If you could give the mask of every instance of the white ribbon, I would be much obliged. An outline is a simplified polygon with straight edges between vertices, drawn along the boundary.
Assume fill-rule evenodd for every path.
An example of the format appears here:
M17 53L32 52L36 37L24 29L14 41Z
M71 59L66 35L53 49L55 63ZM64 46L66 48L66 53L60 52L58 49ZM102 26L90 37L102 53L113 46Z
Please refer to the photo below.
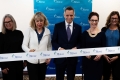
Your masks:
M118 47L109 47L95 48L88 48L82 49L70 50L66 50L52 51L45 51L35 52L31 52L17 53L12 53L4 54L0 54L0 62L11 61L25 60L34 59L39 59L50 58L54 58L69 57L76 57L83 56L92 55L96 55L111 54L119 54L120 52L120 46L116 46Z

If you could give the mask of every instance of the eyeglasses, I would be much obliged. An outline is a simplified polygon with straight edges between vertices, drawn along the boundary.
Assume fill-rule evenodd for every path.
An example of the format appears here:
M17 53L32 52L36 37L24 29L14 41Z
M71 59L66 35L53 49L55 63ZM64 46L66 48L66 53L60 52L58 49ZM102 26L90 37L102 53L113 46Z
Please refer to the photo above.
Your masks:
M5 22L3 23L5 24L7 24L13 21L7 21Z
M98 20L89 20L92 22L98 22Z
M118 20L118 18L111 18L111 20Z

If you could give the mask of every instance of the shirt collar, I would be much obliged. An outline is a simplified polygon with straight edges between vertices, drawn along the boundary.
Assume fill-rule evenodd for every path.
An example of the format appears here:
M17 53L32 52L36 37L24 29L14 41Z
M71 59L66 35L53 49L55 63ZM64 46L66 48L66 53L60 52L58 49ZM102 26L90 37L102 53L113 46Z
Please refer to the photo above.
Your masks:
M71 25L70 27L73 27L73 21L69 24L68 24L66 20L65 21L66 28L68 25Z

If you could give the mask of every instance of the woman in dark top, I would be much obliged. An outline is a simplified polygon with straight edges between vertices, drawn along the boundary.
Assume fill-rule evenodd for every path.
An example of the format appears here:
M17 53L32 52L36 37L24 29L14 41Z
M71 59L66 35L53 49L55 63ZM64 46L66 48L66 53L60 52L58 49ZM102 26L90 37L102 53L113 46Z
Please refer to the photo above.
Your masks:
M89 15L88 19L89 19L90 28L86 31L83 32L82 39L83 37L82 42L82 47L85 48L92 48L105 47L105 41L106 37L105 39L105 34L98 29L99 15L99 14L95 12L91 12ZM103 66L102 62L103 64L102 59L102 55L97 55L97 54L94 56L88 56L90 55L83 57L83 68L84 80L101 80L102 76L102 64Z
M16 27L16 23L13 17L11 16L13 15L7 14L3 17L2 28L3 40L2 44L3 42L2 51L3 54L8 53L6 54L10 53L14 53L23 52L22 47L21 49L23 39L23 35L21 31L17 30L16 29L17 25ZM20 61L12 61L2 62L1 65L2 70L3 80L23 80L23 62L22 60Z
M2 49L3 51L2 47L3 49L3 35L0 31L0 54L4 53L3 52ZM2 63L3 62L0 62L0 68Z
M112 11L108 17L106 23L106 27L104 27L103 26L102 31L105 32L106 38L106 46L109 47L120 46L120 25L119 27L120 21L120 17L119 12L115 11ZM103 80L109 80L110 78L111 72L112 70L112 74L113 80L120 80L120 75L119 77L120 73L120 62L118 58L119 58L119 55L117 54L112 53L114 54L110 55L104 55L104 61L103 72L104 70L103 75Z

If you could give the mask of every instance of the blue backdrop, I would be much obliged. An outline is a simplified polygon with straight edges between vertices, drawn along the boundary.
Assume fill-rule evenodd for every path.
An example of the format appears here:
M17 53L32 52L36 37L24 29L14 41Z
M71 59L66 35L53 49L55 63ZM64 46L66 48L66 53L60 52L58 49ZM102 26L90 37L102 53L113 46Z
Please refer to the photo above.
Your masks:
M92 0L34 0L34 13L38 12L39 11L43 12L46 16L49 22L49 24L48 28L49 28L51 32L51 36L52 36L54 28L54 24L55 24L64 20L64 16L63 15L64 9L68 6L72 6L75 10L75 15L74 22L75 22L80 25L82 26L82 31L83 31L89 28L88 20L88 16L89 14L92 10ZM53 59L49 65L48 64L47 71L47 75L54 75L55 73L55 69L53 61ZM78 63L76 71L76 74L81 74L81 57L79 57Z

